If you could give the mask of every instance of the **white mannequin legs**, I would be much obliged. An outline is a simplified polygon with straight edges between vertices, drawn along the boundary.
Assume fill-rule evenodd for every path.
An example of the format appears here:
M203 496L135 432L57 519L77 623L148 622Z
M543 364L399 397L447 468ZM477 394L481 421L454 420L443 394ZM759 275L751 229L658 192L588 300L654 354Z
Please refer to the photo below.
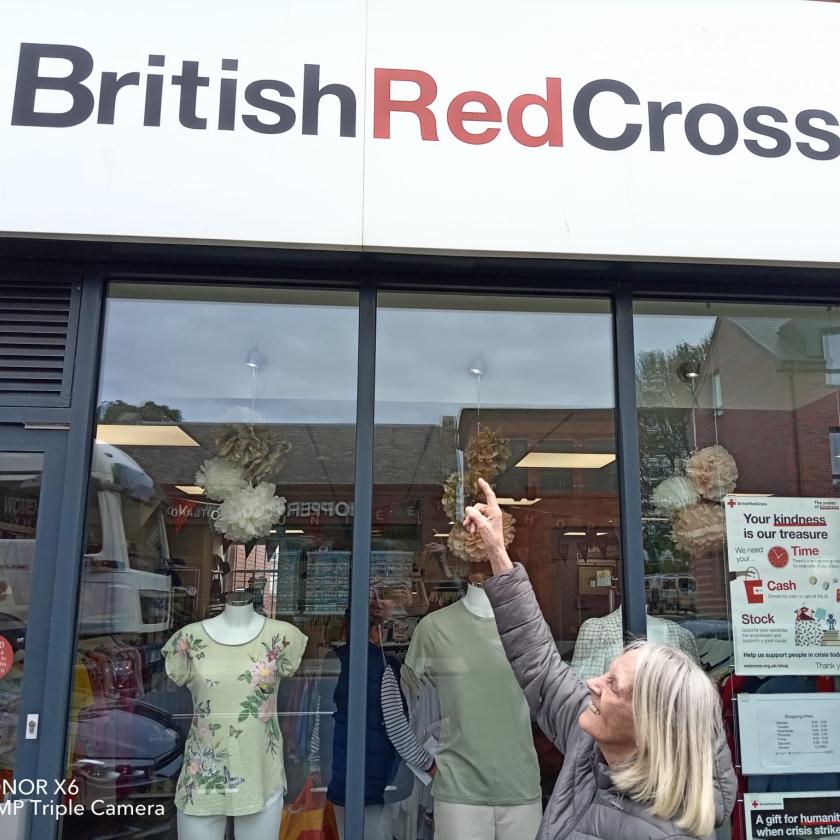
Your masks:
M237 840L276 840L279 835L284 799L283 793L278 793L268 801L265 808L258 813L234 817L235 835ZM178 840L224 840L226 821L226 816L203 816L187 815L178 810L177 819Z
M541 805L539 801L522 805L510 806L476 806L436 801L434 806L435 828L435 840L534 840L538 831L542 815Z
M391 805L370 805L364 807L364 840L392 840L393 836L392 820L393 814ZM340 840L344 840L344 826L345 810L342 806L333 805L339 833Z

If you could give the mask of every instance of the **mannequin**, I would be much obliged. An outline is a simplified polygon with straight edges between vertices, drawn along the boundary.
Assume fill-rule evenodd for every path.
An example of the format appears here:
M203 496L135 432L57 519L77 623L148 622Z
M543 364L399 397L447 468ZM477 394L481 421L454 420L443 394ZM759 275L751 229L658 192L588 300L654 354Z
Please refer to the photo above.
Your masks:
M244 593L227 594L224 612L206 621L190 624L175 633L163 648L167 673L178 685L187 685L193 696L194 716L185 748L184 762L175 797L179 840L224 840L228 815L234 817L236 840L258 840L279 835L286 786L282 740L276 715L276 699L279 682L297 669L308 639L294 626L256 613L250 596Z
M620 607L605 616L587 619L580 626L571 665L584 683L607 672L612 661L621 654L624 647L622 620L622 609ZM700 661L696 638L688 631L675 622L655 616L647 615L646 634L650 641L674 646L684 650L696 663Z
M490 603L482 586L482 576L473 575L462 600L424 617L416 628L405 662L418 678L431 678L437 690L442 719L440 745L435 757L438 770L431 790L434 797L435 840L531 840L536 836L542 815L539 769L526 701L505 657Z
M202 622L206 631L214 640L226 645L237 645L246 642L257 634L266 620L265 616L259 614L254 610L252 599L244 593L235 592L224 596L225 606L223 612L216 616Z
M474 615L481 618L493 618L493 610L488 598L482 586L471 582L468 584L467 591L463 599L464 606Z

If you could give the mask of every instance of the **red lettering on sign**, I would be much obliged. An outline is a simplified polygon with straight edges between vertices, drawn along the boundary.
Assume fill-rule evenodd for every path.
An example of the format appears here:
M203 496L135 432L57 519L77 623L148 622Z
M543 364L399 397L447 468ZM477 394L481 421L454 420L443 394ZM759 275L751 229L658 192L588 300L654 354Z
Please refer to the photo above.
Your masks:
M374 99L373 132L375 138L389 139L391 128L391 113L395 111L412 113L416 115L420 124L420 133L423 140L438 141L435 116L428 107L437 97L437 84L432 76L422 71L381 68L376 68L374 72ZM413 82L419 87L418 98L411 100L394 100L391 96L391 84L395 81Z

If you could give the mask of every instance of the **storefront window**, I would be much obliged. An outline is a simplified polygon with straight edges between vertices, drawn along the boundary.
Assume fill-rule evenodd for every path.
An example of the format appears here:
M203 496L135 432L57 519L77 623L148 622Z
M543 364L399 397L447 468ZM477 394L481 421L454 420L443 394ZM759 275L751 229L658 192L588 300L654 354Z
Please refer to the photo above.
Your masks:
M562 656L584 671L596 666L601 650L580 645L586 633L606 633L609 643L621 648L619 526L614 422L611 323L608 304L602 301L381 293L377 319L376 399L371 564L367 755L365 773L365 836L427 838L456 836L451 825L469 823L471 837L534 836L546 798L563 759L533 724L523 695L505 658L482 584L491 571L478 543L459 527L465 505L476 499L476 479L482 476L493 484L506 514L511 555L526 566ZM433 753L438 772L431 784L426 773ZM331 785L328 796L340 796L342 785ZM336 719L341 715L342 692L337 692ZM498 834L503 812L508 834ZM345 734L337 729L333 740L340 745Z
M641 302L635 308L636 365L649 637L689 643L721 693L727 732L740 775L741 797L726 836L761 836L778 813L824 814L835 811L840 783L840 632L840 513L837 429L840 424L836 337L840 319L834 307Z
M78 646L68 742L68 768L85 813L64 819L62 837L222 838L230 820L239 839L277 837L295 799L313 796L311 749L317 726L324 658L344 640L352 548L358 312L356 293L207 287L113 285L108 297L78 621Z

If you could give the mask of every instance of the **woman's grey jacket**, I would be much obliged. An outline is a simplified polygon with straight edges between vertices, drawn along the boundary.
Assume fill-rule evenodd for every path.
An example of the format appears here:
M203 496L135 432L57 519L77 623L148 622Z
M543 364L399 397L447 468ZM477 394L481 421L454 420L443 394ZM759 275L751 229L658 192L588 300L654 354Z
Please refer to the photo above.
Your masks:
M485 584L505 651L539 726L564 756L563 766L544 814L538 836L539 840L657 840L690 837L671 822L653 816L644 804L631 800L613 786L608 768L593 738L579 727L578 718L589 702L589 692L574 672L560 657L550 630L543 617L526 572L519 563L511 571L488 580ZM721 738L715 762L715 788L716 824L722 823L732 811L736 795L736 782L726 742Z

